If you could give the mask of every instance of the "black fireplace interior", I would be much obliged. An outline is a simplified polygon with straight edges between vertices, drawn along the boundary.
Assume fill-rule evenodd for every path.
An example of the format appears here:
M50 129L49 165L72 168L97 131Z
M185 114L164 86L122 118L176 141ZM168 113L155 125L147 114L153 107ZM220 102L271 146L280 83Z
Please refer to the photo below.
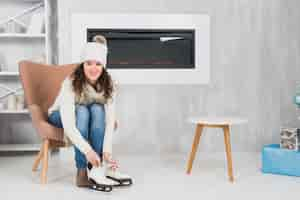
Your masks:
M173 29L102 29L87 29L87 41L91 41L94 36L98 34L105 36L108 42L108 58L107 67L115 69L188 69L195 68L195 31L191 29L177 30Z

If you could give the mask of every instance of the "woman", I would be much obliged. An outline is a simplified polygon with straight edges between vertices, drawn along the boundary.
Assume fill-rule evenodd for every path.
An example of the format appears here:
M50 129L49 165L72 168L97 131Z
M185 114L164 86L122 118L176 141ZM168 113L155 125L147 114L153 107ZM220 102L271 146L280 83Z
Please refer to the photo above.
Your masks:
M74 145L75 153L75 159L77 170L76 185L80 187L88 187L92 189L103 191L112 191L112 186L129 185L132 183L131 179L128 175L122 174L118 171L118 166L116 161L112 159L112 136L115 124L115 112L114 108L115 104L116 89L115 84L106 70L107 52L107 43L105 38L101 35L97 35L92 42L87 42L82 50L81 57L81 62L71 75L67 76L63 82L60 91L53 104L48 111L48 122L58 127L63 128L65 133Z

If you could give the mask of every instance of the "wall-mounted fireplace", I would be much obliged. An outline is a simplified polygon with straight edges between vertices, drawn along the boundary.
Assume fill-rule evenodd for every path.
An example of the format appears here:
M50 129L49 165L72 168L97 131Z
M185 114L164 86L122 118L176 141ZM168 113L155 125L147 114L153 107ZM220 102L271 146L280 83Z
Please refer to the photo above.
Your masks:
M91 41L94 36L98 34L105 36L108 41L109 52L107 68L116 69L191 69L195 68L195 30L191 29L87 29L87 41Z
M113 78L120 84L208 84L210 77L210 17L206 14L175 14L149 13L145 14L135 13L72 13L71 50L72 54L71 63L80 62L80 57L81 49L85 42L90 41L95 34L103 34L108 40L108 62L107 69Z

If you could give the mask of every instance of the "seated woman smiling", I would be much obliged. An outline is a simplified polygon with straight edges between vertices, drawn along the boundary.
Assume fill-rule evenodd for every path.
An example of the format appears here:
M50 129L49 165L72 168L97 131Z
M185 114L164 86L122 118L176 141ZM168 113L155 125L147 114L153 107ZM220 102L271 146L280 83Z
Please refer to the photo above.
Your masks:
M60 91L53 104L48 111L48 122L58 127L63 128L66 134L74 145L75 153L75 159L77 171L76 184L80 187L86 187L97 190L110 192L114 186L132 185L132 179L127 175L119 172L117 163L112 157L112 138L115 122L115 109L116 85L105 68L107 60L107 43L105 38L100 35L96 35L93 42L87 42L82 49L81 58L81 62L71 75L67 76L62 83Z

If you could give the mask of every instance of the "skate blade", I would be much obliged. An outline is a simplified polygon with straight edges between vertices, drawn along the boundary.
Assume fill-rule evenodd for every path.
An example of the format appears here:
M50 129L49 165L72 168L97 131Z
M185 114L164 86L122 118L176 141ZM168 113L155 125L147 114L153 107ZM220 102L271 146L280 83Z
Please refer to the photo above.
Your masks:
M93 190L105 192L111 192L112 190L112 186L103 184L99 184L95 181L93 179L89 179L92 183L92 185L88 186L88 188Z
M128 186L132 185L132 179L117 179L113 177L107 176L106 177L108 178L118 183L119 184L112 185L115 187L121 187Z

